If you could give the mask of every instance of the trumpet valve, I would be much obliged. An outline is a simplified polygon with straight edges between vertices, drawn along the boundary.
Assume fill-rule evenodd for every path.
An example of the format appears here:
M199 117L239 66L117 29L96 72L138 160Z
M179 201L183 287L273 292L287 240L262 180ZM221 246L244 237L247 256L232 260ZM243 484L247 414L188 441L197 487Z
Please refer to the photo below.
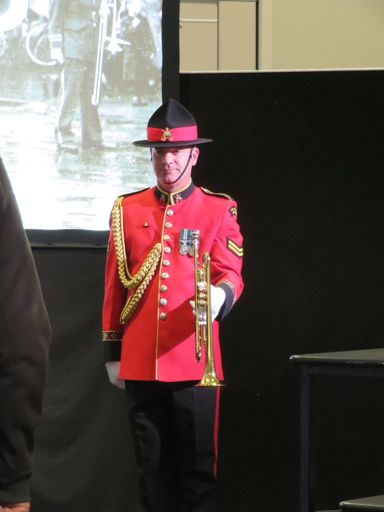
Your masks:
M207 323L207 317L206 310L202 309L201 308L198 312L198 321L200 326L205 326Z
M112 55L116 55L115 54L122 51L122 47L119 44L116 39L112 39L112 37L107 47L107 49Z

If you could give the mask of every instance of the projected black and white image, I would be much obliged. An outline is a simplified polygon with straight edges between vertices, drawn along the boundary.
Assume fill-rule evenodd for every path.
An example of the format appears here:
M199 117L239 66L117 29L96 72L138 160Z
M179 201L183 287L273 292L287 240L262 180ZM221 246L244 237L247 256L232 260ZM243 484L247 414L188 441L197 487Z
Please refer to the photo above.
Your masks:
M161 102L162 40L161 28L162 0L0 0L0 153L12 183L26 229L75 229L106 230L113 201L119 194L132 192L154 184L147 152L132 145L132 141L144 138L148 119Z

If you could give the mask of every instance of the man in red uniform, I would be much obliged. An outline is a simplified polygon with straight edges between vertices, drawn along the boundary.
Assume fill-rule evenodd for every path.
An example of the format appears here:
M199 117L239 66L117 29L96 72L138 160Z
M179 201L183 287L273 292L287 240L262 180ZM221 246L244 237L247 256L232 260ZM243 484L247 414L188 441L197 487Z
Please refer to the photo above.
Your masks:
M213 512L215 503L219 387L196 387L203 375L206 357L204 351L199 362L195 355L195 317L191 304L195 298L195 280L196 272L193 240L198 238L200 267L203 253L210 254L212 338L214 368L218 378L223 379L219 338L219 320L228 313L241 294L243 287L241 272L243 251L242 238L237 220L237 204L226 194L216 194L194 185L191 179L192 170L199 157L199 145L212 141L198 137L196 121L190 112L176 100L170 99L153 114L148 123L146 140L136 141L136 145L150 148L153 168L158 186L117 198L112 212L110 239L106 267L103 313L103 338L106 347L108 375L112 383L126 390L132 431L141 478L141 510L155 512Z

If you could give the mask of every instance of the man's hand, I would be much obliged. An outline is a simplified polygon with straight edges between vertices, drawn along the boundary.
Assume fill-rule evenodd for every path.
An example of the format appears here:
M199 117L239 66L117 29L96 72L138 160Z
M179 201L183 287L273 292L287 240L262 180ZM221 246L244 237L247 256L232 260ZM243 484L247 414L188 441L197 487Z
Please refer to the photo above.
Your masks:
M63 54L61 48L52 48L50 52L50 55L51 59L59 64L63 64L64 59ZM0 511L1 512L1 509Z
M24 503L4 504L0 504L0 512L30 512L30 503L28 502L22 502Z
M225 292L222 288L214 286L215 285L210 285L211 297L211 318L213 322L218 314L221 308L224 303L226 297ZM188 301L193 309L193 314L195 314L195 300Z
M224 303L226 297L225 292L222 288L211 285L210 289L211 293L211 310L212 320L214 320L217 316L220 310Z
M125 384L124 380L119 379L118 377L120 369L120 362L118 361L110 361L105 363L106 368L108 375L108 377L111 383L112 384L122 390L126 389L125 388Z

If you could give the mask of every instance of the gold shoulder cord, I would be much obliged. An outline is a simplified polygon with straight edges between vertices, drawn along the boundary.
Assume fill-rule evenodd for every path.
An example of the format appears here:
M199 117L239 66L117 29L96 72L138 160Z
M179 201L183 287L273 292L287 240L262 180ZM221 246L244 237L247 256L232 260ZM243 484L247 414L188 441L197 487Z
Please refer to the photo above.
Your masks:
M154 275L160 260L162 247L160 243L156 243L146 257L138 272L134 276L130 276L127 264L124 240L122 213L122 203L123 197L119 197L115 202L112 213L112 225L114 242L118 267L118 276L124 288L128 289L137 288L133 295L128 298L124 307L120 315L120 321L123 325L130 319L137 307Z

